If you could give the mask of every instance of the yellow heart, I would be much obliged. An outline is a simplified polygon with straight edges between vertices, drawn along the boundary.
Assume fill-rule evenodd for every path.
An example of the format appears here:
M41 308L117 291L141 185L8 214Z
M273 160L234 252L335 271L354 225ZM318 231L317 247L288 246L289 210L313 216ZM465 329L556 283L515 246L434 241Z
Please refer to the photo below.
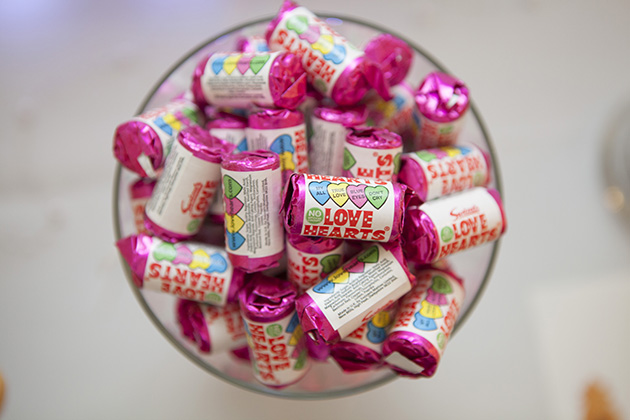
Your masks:
M231 215L225 214L225 224L226 228L229 233L235 233L239 231L243 226L245 222L237 215Z
M453 157L461 154L461 153L460 149L452 147L447 147L442 147L441 150L448 154L449 157Z
M188 266L192 269L198 268L207 269L210 265L210 258L208 254L204 251L200 249L194 251L192 261Z
M304 334L301 325L298 325L295 329L290 339L289 344L289 345L293 346L297 345Z
M280 160L280 164L281 170L288 170L295 171L295 164L293 161L293 155L291 152L287 151L280 154L279 153Z
M332 199L339 207L343 207L343 205L347 202L349 198L347 192L348 183L339 183L337 184L329 184L327 187L327 191L329 195Z
M390 315L388 311L381 311L374 316L371 321L374 326L378 328L384 328L388 326L390 322Z
M183 129L181 122L172 114L168 114L163 117L164 122L166 123L175 130L180 131Z
M419 312L423 316L427 318L434 319L442 318L443 316L442 312L439 306L430 303L425 300L421 302L421 308Z
M238 62L242 56L242 54L237 54L239 55L231 55L227 57L224 61L223 68L228 75L229 75L233 72L236 67Z
M342 267L329 275L327 278L328 281L335 284L345 283L348 281L349 277L349 272L345 271Z
M321 51L322 54L327 54L333 49L334 45L333 37L330 35L322 35L316 42L311 45L313 49Z

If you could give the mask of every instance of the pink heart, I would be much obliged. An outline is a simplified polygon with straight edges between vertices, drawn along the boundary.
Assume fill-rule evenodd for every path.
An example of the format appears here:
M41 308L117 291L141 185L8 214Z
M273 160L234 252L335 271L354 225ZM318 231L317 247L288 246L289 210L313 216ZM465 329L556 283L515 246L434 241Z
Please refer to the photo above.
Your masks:
M448 304L448 300L444 294L435 292L434 290L428 288L426 300L431 304L440 306Z
M303 39L312 44L318 41L319 39L320 34L320 30L318 26L309 26L305 32L299 35L299 38Z
M364 271L365 267L365 263L357 261L356 264L351 264L346 267L344 267L345 270L351 273L361 273Z
M191 251L188 247L184 245L181 245L176 248L176 256L174 260L171 262L174 264L183 264L188 265L191 261L192 263L192 258L193 256Z
M224 197L225 213L229 215L236 215L242 209L243 205L243 204L239 199L235 197L231 199L227 199L227 197Z
M366 198L365 191L366 185L349 185L347 188L347 193L351 202L353 202L358 209L362 208L367 201L367 196Z
M240 72L240 73L244 75L247 70L248 70L253 56L249 55L243 55L237 64L237 67Z

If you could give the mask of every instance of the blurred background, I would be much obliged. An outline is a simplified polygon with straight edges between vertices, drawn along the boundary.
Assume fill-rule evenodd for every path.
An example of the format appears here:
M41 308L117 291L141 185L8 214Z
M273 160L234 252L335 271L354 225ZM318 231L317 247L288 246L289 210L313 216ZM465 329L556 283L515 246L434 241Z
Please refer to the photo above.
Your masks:
M628 197L609 187L617 172L612 172L605 145L618 138L620 127L630 119L630 2L623 0L516 0L359 2L325 0L300 2L311 10L350 16L387 27L421 46L469 86L473 100L489 128L502 172L508 227L491 280L475 310L451 342L434 379L399 380L356 396L317 402L288 401L246 392L209 375L181 355L156 329L138 305L123 274L115 247L112 223L112 191L115 162L111 150L114 128L133 114L151 87L176 60L205 40L235 25L277 13L280 1L158 1L0 0L0 121L2 144L0 163L0 371L6 386L1 419L148 418L225 419L334 418L530 418L583 419L592 402L609 408L619 418L630 418L630 232L627 221Z

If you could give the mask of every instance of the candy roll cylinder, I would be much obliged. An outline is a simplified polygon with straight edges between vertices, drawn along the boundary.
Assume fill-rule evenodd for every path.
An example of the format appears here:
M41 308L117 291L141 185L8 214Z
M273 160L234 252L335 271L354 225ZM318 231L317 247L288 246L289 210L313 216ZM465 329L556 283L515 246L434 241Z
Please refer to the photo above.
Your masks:
M369 41L364 49L365 55L380 66L383 72L386 81L390 87L394 86L402 82L406 77L413 62L413 52L409 45L401 39L391 34L384 33L376 36Z
M223 248L195 242L185 241L174 244L143 234L129 236L118 241L117 246L123 258L130 268L133 280L137 287L145 289L173 295L181 298L214 304L220 306L236 301L236 294L243 284L244 274L241 270L235 269L229 260L227 254Z
M430 264L455 253L496 240L503 234L506 228L506 221L502 202L499 194L495 189L477 188L432 200L419 206L411 206L407 209L405 226L402 236L402 242L406 257L412 262L418 264Z
M398 134L385 129L370 127L354 127L349 130L345 140L345 145L343 167L343 176L372 180L380 180L389 181L393 180L403 148L402 139Z
M245 326L255 378L265 385L274 388L283 388L300 380L307 372L310 365L308 360L304 334L295 311L295 300L297 296L297 289L288 281L265 276L257 273L250 277L239 294L239 300L241 311Z
M309 288L320 282L322 278L341 265L343 258L343 241L339 239L296 235L287 235L286 240L288 272L287 273L288 280L295 284L299 289L304 290Z
M145 222L145 216L144 216L146 205L151 196L156 184L155 180L141 178L129 186L130 201L134 218L134 221L137 233L146 233L148 232L144 224Z
M409 272L399 244L375 244L346 263L312 288L307 290L296 302L297 312L304 330L312 339L333 344L345 338L376 314L392 304L410 290L416 278Z
M490 181L491 166L489 155L476 145L470 144L462 144L453 146L431 149L427 149L403 154L397 180L411 188L423 202L454 193L477 187L486 187Z
M424 270L417 274L418 282L410 292L401 299L400 307L392 328L382 346L385 363L400 375L414 377L429 377L433 376L442 357L444 350L458 317L465 295L462 281L451 272L437 269L430 268Z
M280 162L277 155L269 151L255 151L226 156L222 163L222 180L225 215L226 247L231 263L247 272L262 271L277 265L284 252L284 234L280 212L281 186Z
M221 174L221 163L223 156L232 152L234 146L211 135L200 126L185 128L180 132L169 156L163 173L160 177L145 210L145 225L148 231L165 240L172 242L190 239L198 232L220 184Z

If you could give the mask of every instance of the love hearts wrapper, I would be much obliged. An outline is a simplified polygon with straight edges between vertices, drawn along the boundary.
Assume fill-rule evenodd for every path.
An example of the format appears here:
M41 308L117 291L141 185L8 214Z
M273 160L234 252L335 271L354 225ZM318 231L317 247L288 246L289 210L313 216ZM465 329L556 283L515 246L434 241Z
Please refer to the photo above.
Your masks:
M410 46L403 40L391 34L384 33L376 36L369 41L364 49L365 55L375 62L379 64L384 74L384 77L390 87L401 83L406 77L413 62L413 52Z
M315 285L324 277L342 264L344 255L343 252L344 241L334 238L316 237L297 235L286 235L287 259L287 278L301 290L307 289Z
M403 147L402 139L397 133L381 128L359 126L350 128L345 140L345 145L343 165L343 176L347 177L374 180L393 181L398 168Z

